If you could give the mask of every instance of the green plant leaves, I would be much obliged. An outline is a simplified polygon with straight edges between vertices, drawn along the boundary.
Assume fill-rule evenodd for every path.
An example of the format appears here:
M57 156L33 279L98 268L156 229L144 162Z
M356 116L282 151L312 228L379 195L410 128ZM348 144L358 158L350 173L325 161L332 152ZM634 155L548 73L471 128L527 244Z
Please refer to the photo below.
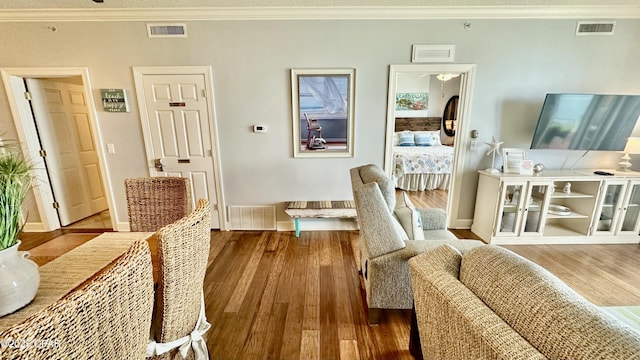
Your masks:
M32 185L33 177L31 173L32 167L31 163L24 159L21 154L10 146L2 145L0 148L0 250L13 246L16 242L24 224L21 220L21 210L22 204L26 196Z

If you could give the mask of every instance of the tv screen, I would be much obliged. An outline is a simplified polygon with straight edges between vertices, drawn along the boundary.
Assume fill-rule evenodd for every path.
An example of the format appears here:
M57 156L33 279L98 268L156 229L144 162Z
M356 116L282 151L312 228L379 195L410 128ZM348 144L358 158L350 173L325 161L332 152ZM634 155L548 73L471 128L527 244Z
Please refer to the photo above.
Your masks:
M627 139L631 135L640 115L640 95L604 95L582 94L547 94L538 121L531 144L531 149L601 150L616 151L624 150Z

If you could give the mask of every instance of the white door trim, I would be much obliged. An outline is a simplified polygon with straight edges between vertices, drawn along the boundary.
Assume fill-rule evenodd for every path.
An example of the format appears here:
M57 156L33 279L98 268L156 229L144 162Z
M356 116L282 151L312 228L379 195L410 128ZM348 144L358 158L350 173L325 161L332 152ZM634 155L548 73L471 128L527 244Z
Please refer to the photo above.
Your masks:
M470 117L475 75L476 64L448 64L420 64L390 65L387 116L387 122L384 167L387 174L391 175L393 168L393 139L395 120L394 112L396 97L396 86L398 73L416 73L420 74L429 73L435 74L442 73L460 73L464 74L461 84L461 90L458 111L458 129L456 135L450 187L448 191L448 198L446 211L448 215L448 226L454 228L470 228L470 219L459 219L458 214L460 199L460 192L466 161L466 152L470 135L469 129Z
M113 195L110 176L107 170L105 151L99 127L97 123L97 115L88 68L84 67L56 67L54 68L2 68L0 71L6 91L9 105L15 125L19 140L22 144L24 149L29 155L34 164L39 185L34 188L34 195L41 223L27 223L24 229L28 231L51 231L60 228L60 223L56 210L52 207L53 196L43 159L39 155L40 147L34 121L28 104L22 100L24 89L23 78L38 78L47 77L51 78L77 76L82 78L85 96L87 101L91 131L97 150L104 189L106 195L113 229L117 229L117 224L115 210L115 200Z
M214 175L216 186L216 193L218 201L218 209L220 229L224 231L230 229L227 220L222 178L217 125L215 110L213 84L213 72L211 66L152 66L150 67L133 67L133 73L139 110L141 119L148 117L148 111L144 95L143 75L203 75L205 78L205 85L208 101L209 99L208 114L211 129L210 134L212 146L211 154L213 161ZM151 132L149 128L142 128L149 174L154 167L152 149Z

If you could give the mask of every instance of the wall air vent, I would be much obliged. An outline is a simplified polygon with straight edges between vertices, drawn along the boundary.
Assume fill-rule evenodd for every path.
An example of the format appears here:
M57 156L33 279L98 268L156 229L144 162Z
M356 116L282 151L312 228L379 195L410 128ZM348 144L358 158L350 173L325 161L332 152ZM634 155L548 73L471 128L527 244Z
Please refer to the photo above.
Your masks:
M432 63L453 62L455 53L455 45L413 45L412 54L412 62L421 63Z
M276 230L276 210L275 206L262 206L257 205L253 206L228 206L228 219L230 223L230 230Z
M147 30L149 38L174 38L178 37L183 38L187 37L187 33L186 24L178 23L163 23L159 24L157 23L155 24L147 24Z
M613 35L616 23L613 21L601 21L597 22L591 21L579 21L577 25L576 31L576 35Z

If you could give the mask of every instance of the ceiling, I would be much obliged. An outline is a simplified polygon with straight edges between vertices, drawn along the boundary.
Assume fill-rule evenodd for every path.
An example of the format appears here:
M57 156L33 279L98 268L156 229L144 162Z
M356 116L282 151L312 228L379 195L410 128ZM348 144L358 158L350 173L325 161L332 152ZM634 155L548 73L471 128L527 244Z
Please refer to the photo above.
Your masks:
M593 19L640 18L640 0L549 0L320 0L104 0L103 4L89 0L1 0L0 5L0 22L33 21L88 21L97 20L110 21L163 20L256 20L277 19L281 20L302 19L410 19L455 18L465 19L480 18L572 18Z
M228 7L347 7L355 6L372 7L419 6L473 7L486 6L556 7L571 6L638 6L638 0L607 0L605 5L604 0L325 0L321 1L315 0L104 0L103 4L89 0L1 0L0 9L107 9L172 8L205 8Z

